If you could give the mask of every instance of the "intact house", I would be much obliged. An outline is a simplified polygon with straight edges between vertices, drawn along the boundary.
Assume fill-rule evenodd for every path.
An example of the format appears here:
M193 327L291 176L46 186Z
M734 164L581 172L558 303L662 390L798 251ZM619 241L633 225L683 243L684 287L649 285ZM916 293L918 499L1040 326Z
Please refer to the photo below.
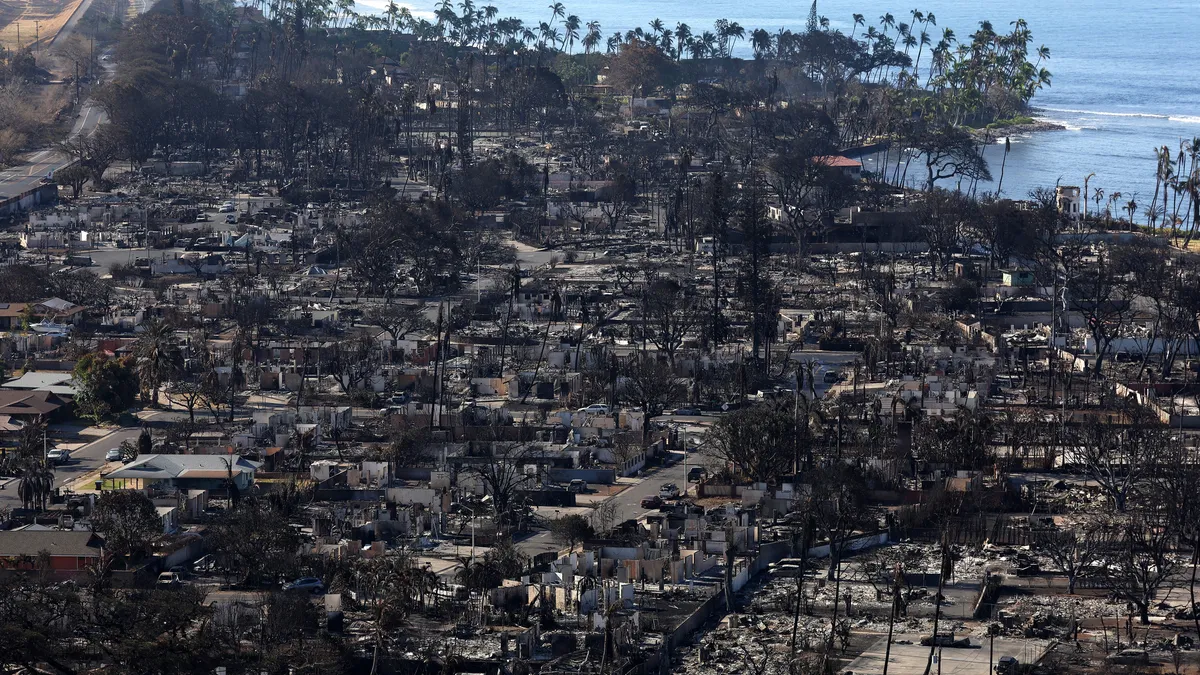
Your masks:
M72 575L84 572L101 558L103 549L103 540L93 532L66 530L20 529L0 532L0 570L36 570L39 558L44 552L48 557L50 570L59 575Z
M858 180L861 176L863 166L860 161L838 155L817 156L811 160L816 164L832 169L838 170L847 178L854 180Z
M44 419L48 420L58 417L66 406L66 402L57 395L49 391L39 390L0 389L0 415L5 415L24 423L36 422Z
M141 456L118 469L103 476L104 489L125 489L175 491L200 490L223 490L230 476L240 491L249 489L261 464L237 455L202 455L150 454Z
M39 303L0 303L0 330L10 331L21 330L27 320L32 324L34 319L49 319L57 323L78 325L85 317L87 308L58 298L51 298Z
M73 399L78 392L72 371L29 371L16 378L0 385L0 389L12 391L47 391L57 396Z

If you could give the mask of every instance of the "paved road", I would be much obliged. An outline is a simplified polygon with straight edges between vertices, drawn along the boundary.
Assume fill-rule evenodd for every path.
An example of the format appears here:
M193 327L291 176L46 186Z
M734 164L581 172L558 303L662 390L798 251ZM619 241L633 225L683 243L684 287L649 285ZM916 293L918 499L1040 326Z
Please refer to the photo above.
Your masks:
M141 427L124 427L85 445L71 452L71 460L68 464L55 467L54 487L59 488L64 486L104 467L104 455L109 449L117 448L126 440L135 442L141 431ZM21 503L17 494L18 480L13 480L0 487L0 508L20 508ZM175 411L155 411L144 416L148 426L185 418L188 414Z
M36 188L46 176L62 168L70 163L70 158L51 147L34 153L23 163L0 172L0 198L15 196ZM107 120L107 114L89 98L83 105L70 133L70 138L89 136L103 123ZM111 76L112 64L104 63L105 79Z
M614 521L618 523L658 511L641 508L641 499L658 494L663 483L673 483L682 490L685 486L692 487L687 480L687 471L696 466L702 466L712 471L715 460L709 448L702 446L687 453L672 453L673 463L668 466L653 469L643 473L643 480L609 499L616 505ZM821 379L825 372L849 369L855 360L861 358L861 354L856 352L834 352L812 351L792 353L792 358L801 361L813 359L821 363L817 371L818 383L815 389L818 397L824 397L831 387ZM518 548L530 556L546 552L556 552L562 548L561 543L544 530L517 543ZM712 415L694 416L663 415L654 421L691 427L706 426L716 421L717 417Z
M658 509L646 509L641 507L641 499L657 495L663 483L673 483L682 490L687 483L687 472L694 466L709 466L713 459L702 446L700 450L687 453L685 458L684 453L673 453L673 458L680 460L668 466L656 468L643 472L643 478L639 483L630 486L607 500L615 504L614 523L619 523L631 519L636 519L647 513L658 513ZM527 555L532 556L542 553L559 551L563 548L562 544L547 531L541 531L516 543L518 548Z
M52 49L57 45L60 39L70 34L74 30L79 20L88 12L93 0L83 0L80 4L56 34L49 44L49 48Z
M46 176L68 165L71 159L50 147L35 152L23 163L0 172L0 199L22 194L37 187ZM90 136L107 119L106 113L92 100L88 99L82 105L68 137ZM86 13L91 0L84 1L51 42L49 49L53 49L60 40L71 33L81 17ZM116 66L111 60L112 48L102 50L99 63L102 70L101 78L108 81L113 75ZM153 0L134 0L134 5L139 8L139 14L153 5Z
M134 441L140 432L140 428L131 427L121 429L79 448L71 453L71 460L68 464L55 467L54 487L59 488L103 467L105 454L109 449L118 447L126 440ZM19 481L13 479L0 489L0 508L20 508L21 504L17 491Z

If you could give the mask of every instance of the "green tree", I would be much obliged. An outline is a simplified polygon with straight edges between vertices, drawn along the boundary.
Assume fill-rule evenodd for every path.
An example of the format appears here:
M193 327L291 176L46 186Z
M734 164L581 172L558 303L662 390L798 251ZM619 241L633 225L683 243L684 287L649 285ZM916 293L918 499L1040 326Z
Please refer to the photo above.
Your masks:
M786 411L767 404L760 404L738 410L723 416L714 424L708 433L715 455L737 476L753 481L768 481L790 470L797 458L797 438L795 418L791 411Z
M150 454L152 450L152 438L148 429L144 427L138 437L136 447L136 453L133 457L128 459L133 459L142 454Z
M102 353L88 353L77 361L74 371L74 377L78 391L75 402L81 416L97 422L119 414L133 405L138 391L138 380L127 360L111 358Z
M264 502L256 500L246 500L242 507L230 511L212 528L214 546L226 569L239 571L243 583L256 584L262 581L276 581L296 572L296 552L300 542L297 535L284 518Z
M78 198L88 178L88 172L78 164L73 164L55 172L53 177L58 185L71 188L72 192L72 198Z
M676 72L676 64L662 52L659 47L649 42L635 38L621 46L619 54L609 63L609 83L632 96L636 96L639 92L645 95L659 86L669 86L673 84Z
M554 536L567 545L569 550L573 550L576 544L590 537L594 534L593 528L586 517L578 514L570 514L555 519L550 522L549 530Z
M106 549L114 555L136 557L136 554L145 552L150 543L162 533L162 520L157 514L154 505L146 495L137 490L119 490L102 493L97 500L95 508L90 518L92 529L104 537Z

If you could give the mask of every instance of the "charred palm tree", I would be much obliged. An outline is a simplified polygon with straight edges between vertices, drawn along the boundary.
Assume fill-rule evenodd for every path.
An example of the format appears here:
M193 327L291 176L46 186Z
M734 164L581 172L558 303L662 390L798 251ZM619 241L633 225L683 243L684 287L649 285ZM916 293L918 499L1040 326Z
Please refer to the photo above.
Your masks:
M136 361L135 368L138 375L144 400L149 399L150 404L157 405L161 385L169 381L180 370L182 363L182 355L171 325L160 319L153 319L145 324L145 330L135 346Z

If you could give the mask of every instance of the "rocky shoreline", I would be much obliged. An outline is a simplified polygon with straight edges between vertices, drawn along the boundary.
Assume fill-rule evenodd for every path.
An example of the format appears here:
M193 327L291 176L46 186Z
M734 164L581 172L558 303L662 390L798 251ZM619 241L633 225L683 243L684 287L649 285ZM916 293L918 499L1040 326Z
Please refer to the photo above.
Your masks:
M972 134L981 140L995 140L1013 136L1050 131L1066 131L1067 127L1059 123L1050 121L1043 118L1034 118L1034 122L1019 124L1015 124L999 128L989 129L978 129L972 130Z

